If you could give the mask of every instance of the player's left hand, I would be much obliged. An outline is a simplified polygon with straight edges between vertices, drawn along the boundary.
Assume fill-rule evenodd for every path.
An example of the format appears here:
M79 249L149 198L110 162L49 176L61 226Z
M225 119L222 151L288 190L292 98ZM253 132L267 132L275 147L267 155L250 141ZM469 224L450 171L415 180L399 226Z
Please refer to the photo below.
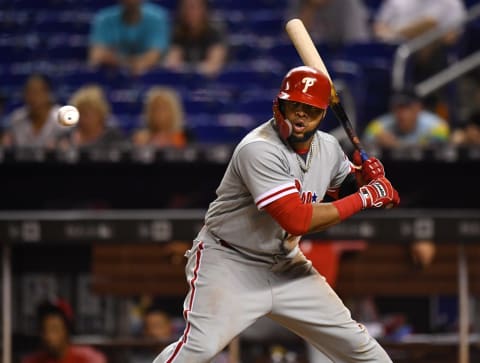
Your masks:
M353 162L355 166L355 172L357 181L360 186L368 184L373 180L380 178L385 177L385 171L383 165L380 160L375 157L369 157L366 161L362 162L361 156L359 151L355 150L353 157Z

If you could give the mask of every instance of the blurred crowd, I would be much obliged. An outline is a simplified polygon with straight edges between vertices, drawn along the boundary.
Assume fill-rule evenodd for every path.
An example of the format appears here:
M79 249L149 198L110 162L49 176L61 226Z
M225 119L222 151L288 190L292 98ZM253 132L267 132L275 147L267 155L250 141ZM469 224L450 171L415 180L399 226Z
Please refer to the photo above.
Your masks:
M135 124L125 128L121 116L112 105L109 84L86 82L58 100L58 88L63 88L41 72L34 72L27 77L22 90L23 103L10 110L9 89L2 89L5 94L0 98L2 123L1 146L6 147L40 147L65 149L133 144L143 146L181 148L192 142L204 142L202 135L197 134L191 121L198 111L186 109L181 74L196 74L204 80L214 80L233 67L253 67L248 63L242 64L241 53L231 51L229 44L238 33L229 35L229 28L214 7L221 1L209 2L205 0L183 0L176 3L173 10L156 3L139 0L121 0L116 4L99 10L91 20L88 55L84 62L95 72L121 72L128 75L132 81L141 77L149 80L149 87L141 91L141 98L134 102L143 103L143 109L136 107ZM269 3L273 11L281 8L283 21L295 15L303 20L318 45L338 49L350 44L370 42L398 45L434 29L445 29L444 36L415 54L412 61L410 78L403 90L375 89L387 102L380 108L383 112L358 122L357 127L364 134L365 144L389 148L416 145L424 146L443 143L452 143L458 145L480 145L480 128L479 111L474 102L463 105L461 109L452 109L451 92L441 89L421 98L415 91L414 84L422 81L446 67L453 45L462 42L462 28L456 25L466 17L466 5L460 0L431 1L428 6L417 1L304 0L284 2L283 7ZM263 89L261 100L265 103L261 117L253 111L253 120L245 122L243 118L228 119L220 126L228 128L232 124L245 126L245 130L263 122L270 116L270 100L274 95L282 76L279 72L267 92ZM78 126L71 128L60 126L56 119L60 103L75 105L81 111ZM468 77L468 96L474 99L480 97L477 76L473 74ZM177 87L174 81L162 82L162 77L155 77L152 73L160 70L178 75ZM363 111L354 107L362 107L370 111L368 102L362 105L355 103L349 111L354 115ZM222 103L223 93L217 88L212 96ZM255 84L251 90L241 90L255 99ZM224 102L238 103L234 94ZM366 98L379 98L380 95L368 94ZM263 79L254 80L261 87ZM208 114L208 107L202 113Z

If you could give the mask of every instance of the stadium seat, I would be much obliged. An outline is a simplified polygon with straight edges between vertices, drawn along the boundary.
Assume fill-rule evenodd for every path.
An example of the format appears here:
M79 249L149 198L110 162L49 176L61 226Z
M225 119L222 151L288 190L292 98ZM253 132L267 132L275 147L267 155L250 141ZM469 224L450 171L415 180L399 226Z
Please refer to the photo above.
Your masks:
M99 69L87 67L83 67L78 69L75 69L70 72L66 73L63 77L63 82L74 88L77 88L84 85L89 84L96 84L108 86L113 88L117 87L117 88L121 87L126 84L129 80L126 74L122 72L114 70L104 69Z
M179 72L170 71L165 69L154 69L138 77L137 81L141 84L147 87L150 86L168 86L176 88L177 87L182 87L185 79L187 77L185 73Z
M378 60L372 60L371 62L362 64L362 69L365 75L366 85L364 92L365 98L365 107L363 108L364 112L362 117L364 122L369 122L372 118L384 113L388 110L388 107L391 90L391 67L389 63Z
M140 128L142 124L141 119L141 115L124 114L116 113L115 114L115 121L117 126L127 135L131 135L136 129Z
M264 10L252 12L252 13L248 18L248 26L250 31L255 34L260 35L277 35L282 33L284 20L283 17L283 11L274 11L270 9L268 10Z
M188 125L195 137L195 140L199 143L237 143L250 129L252 124L250 124L252 119L250 115L244 115L224 114L216 117L209 114L196 114L188 117ZM230 122L232 126L227 126ZM235 120L236 124L232 121Z
M0 45L0 63L5 64L9 64L21 62L25 62L31 60L35 55L35 49L30 48L25 46L7 45Z
M392 44L372 41L374 42L351 43L345 46L341 55L344 59L358 63L362 64L371 62L373 60L380 60L385 61L392 62L394 54L398 45Z

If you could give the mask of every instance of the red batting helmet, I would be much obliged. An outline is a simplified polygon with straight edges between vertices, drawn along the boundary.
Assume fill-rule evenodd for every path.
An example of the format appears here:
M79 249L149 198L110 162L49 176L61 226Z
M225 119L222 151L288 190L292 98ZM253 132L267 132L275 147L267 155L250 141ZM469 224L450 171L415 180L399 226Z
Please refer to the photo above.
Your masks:
M299 102L323 109L328 108L330 102L331 90L331 84L329 79L320 71L312 67L304 66L300 66L290 70L283 79L280 90L274 102L273 111L278 130L282 138L286 139L290 136L292 128L290 122L284 116L280 110L278 103L279 100L285 100Z

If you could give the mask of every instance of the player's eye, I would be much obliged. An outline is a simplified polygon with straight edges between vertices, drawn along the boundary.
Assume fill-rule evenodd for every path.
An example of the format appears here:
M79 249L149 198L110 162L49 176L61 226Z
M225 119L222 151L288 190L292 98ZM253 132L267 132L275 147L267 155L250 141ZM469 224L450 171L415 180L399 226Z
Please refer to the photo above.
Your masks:
M299 102L293 101L288 101L293 110L300 110L304 112L311 118L316 118L320 116L324 111L325 110L316 107Z
M303 104L303 109L305 113L307 113L308 116L312 118L316 118L320 116L324 111L325 110L309 105L307 105Z

